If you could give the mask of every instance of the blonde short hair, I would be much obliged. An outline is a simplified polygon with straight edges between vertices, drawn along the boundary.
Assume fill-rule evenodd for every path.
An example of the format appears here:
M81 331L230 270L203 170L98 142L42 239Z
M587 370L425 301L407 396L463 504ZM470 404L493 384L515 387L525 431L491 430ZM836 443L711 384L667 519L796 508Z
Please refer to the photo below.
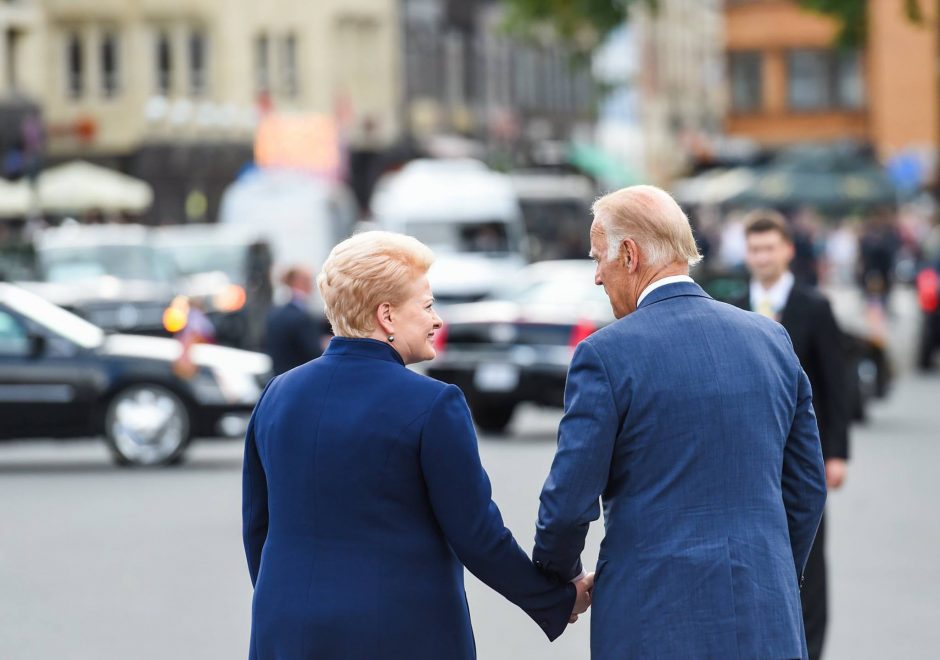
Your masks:
M681 208L666 191L651 185L638 185L624 188L608 194L595 201L592 207L593 216L599 220L606 234L608 245L608 259L615 259L619 253L621 242L630 237L636 242L651 265L662 266L678 262L686 262L691 266L702 260L688 218Z
M399 304L408 298L410 283L427 272L434 260L433 251L414 237L383 231L370 231L355 235L341 242L332 249L317 279L317 284L325 306L325 312L336 336L366 337L375 330L375 310L383 303Z

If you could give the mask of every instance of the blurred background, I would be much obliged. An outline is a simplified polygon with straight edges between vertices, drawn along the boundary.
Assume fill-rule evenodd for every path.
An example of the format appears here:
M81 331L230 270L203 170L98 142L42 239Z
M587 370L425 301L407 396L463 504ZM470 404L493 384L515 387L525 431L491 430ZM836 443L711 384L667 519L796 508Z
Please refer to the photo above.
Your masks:
M444 321L436 360L419 368L464 389L481 434L481 452L507 523L525 548L530 544L541 485L551 461L567 366L576 343L614 319L587 257L591 203L600 193L648 182L668 189L690 215L705 260L692 274L715 298L731 302L748 293L744 217L756 208L781 211L794 231L796 281L821 288L835 309L845 363L852 446L846 486L830 495L828 520L829 606L826 658L933 658L940 647L940 491L932 468L940 463L940 167L940 2L933 0L271 0L5 0L0 3L0 508L0 658L232 658L246 655L251 592L240 543L241 436L249 413L270 375L317 356L330 337L311 279L333 245L357 231L376 227L413 234L439 255L430 275ZM480 658L588 658L587 617L551 646L523 614L467 576ZM593 528L584 559L593 564L602 530ZM284 326L282 311L297 308L304 323Z

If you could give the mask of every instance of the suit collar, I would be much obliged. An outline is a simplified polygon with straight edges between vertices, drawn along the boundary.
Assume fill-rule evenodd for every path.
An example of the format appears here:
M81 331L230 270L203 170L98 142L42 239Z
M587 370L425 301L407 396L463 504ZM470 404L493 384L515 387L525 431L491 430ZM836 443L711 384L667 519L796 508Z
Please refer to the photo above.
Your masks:
M346 355L350 356L377 359L389 362L396 362L404 366L404 362L398 352L391 345L369 338L333 337L324 355Z
M653 290L646 296L638 307L639 310L661 301L671 298L683 296L695 296L709 298L711 297L695 282L679 282L662 286Z

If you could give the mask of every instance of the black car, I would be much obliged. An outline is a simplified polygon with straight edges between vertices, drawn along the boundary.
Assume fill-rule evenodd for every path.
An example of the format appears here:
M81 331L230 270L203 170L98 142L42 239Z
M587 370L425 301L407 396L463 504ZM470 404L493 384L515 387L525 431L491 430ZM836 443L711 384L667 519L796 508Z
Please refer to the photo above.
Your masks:
M179 293L189 301L197 303L213 324L216 342L224 345L251 350L261 349L267 313L272 305L273 293L271 279L272 255L268 243L257 239L253 232L229 225L209 224L163 226L153 230L153 242L158 254L172 263L179 278Z
M485 431L499 432L508 425L518 404L527 402L556 407L562 406L568 366L576 346L584 337L615 320L603 288L594 285L594 263L587 260L541 261L522 269L512 285L483 301L450 307L444 311L445 326L438 336L438 357L429 364L427 374L433 378L458 385L465 393L475 421Z
M59 306L66 308L106 331L159 336L169 336L163 325L163 313L178 292L178 276L171 260L158 252L152 244L149 228L135 225L69 225L46 230L37 237L35 248L37 282L20 281L21 285Z
M918 356L918 363L921 369L928 370L933 366L933 356L940 344L940 260L936 264L922 268L916 278L919 305L922 311L922 327L920 344Z
M162 465L180 461L192 437L240 434L270 375L270 359L260 354L212 345L195 345L185 355L181 343L173 339L104 333L100 328L30 292L10 284L0 283L0 439L85 437L103 435L118 465Z

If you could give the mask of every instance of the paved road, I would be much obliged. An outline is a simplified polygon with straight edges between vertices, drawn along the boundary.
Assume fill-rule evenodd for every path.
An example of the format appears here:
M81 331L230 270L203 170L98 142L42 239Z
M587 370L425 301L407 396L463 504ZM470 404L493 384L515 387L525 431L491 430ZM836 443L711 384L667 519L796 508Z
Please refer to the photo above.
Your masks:
M176 469L137 472L112 469L104 449L94 442L14 444L0 447L0 658L7 660L75 659L223 659L244 657L248 633L250 591L239 538L240 445L231 441L198 444L186 465ZM940 644L940 521L937 504L940 494L940 375L905 378L886 402L877 406L868 425L855 432L855 455L847 488L831 496L831 554L833 569L833 621L829 659L936 658ZM508 525L528 549L533 534L538 492L551 461L558 414L530 409L514 421L512 438L483 437L480 448ZM552 646L523 614L470 577L468 588L481 660L566 659L588 658L588 619L584 618ZM601 529L594 525L584 558L589 565L596 556Z

